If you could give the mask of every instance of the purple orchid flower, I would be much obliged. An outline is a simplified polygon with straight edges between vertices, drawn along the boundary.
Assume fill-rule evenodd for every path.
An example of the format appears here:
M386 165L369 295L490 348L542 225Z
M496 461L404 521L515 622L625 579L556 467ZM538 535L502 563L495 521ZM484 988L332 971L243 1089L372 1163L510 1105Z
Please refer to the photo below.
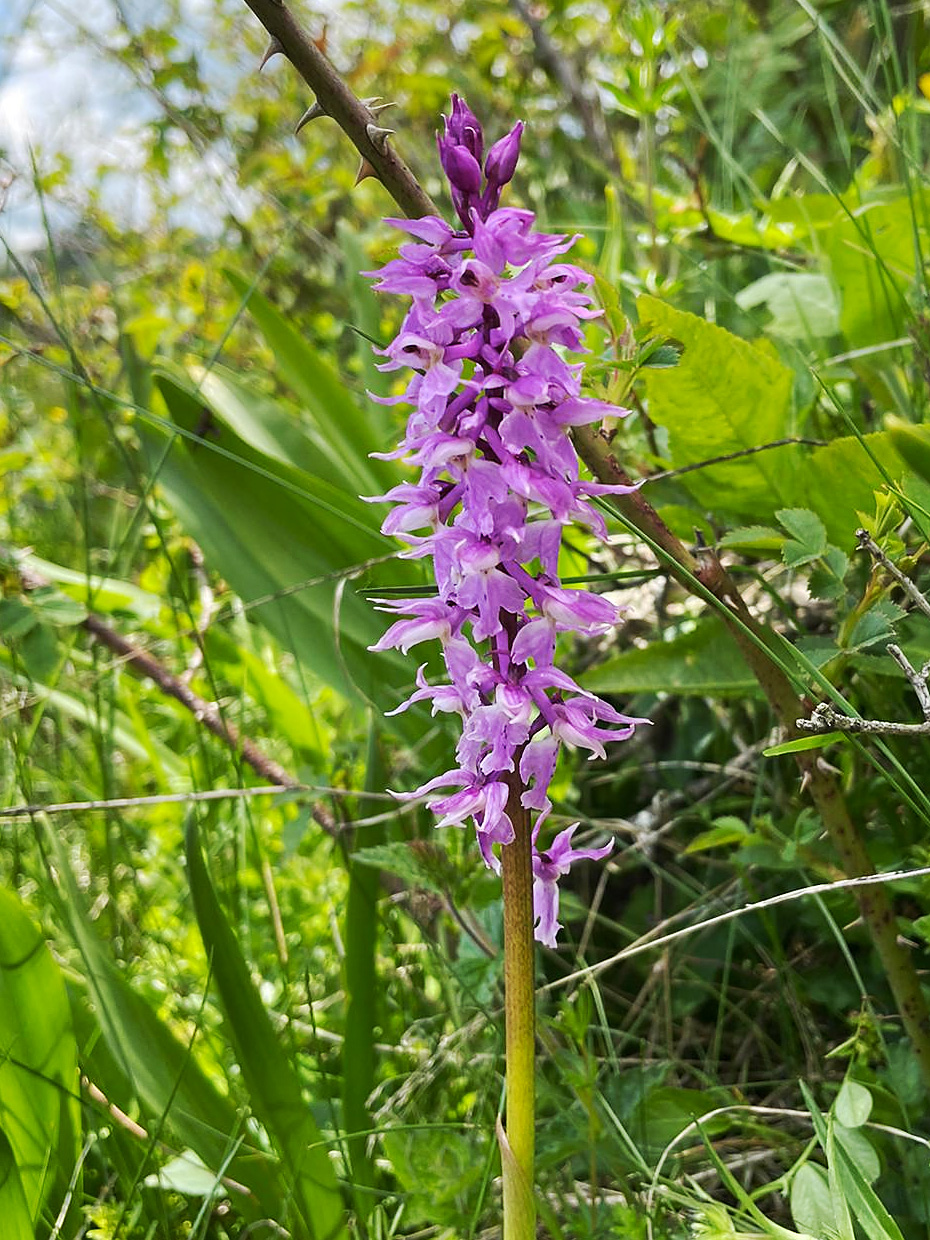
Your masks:
M559 833L547 848L538 848L539 831L552 806L548 793L563 744L604 758L605 744L628 738L644 720L625 716L554 667L557 633L609 634L619 622L618 609L602 595L563 587L556 574L563 527L577 522L603 538L607 528L591 497L636 489L583 481L569 428L628 412L581 393L582 365L566 361L562 351L583 352L583 324L598 313L588 291L592 277L562 258L575 239L536 232L532 212L498 207L501 191L515 174L523 131L522 121L491 147L485 160L482 127L463 99L455 95L437 145L462 229L456 230L439 217L388 221L415 239L400 246L400 256L373 274L381 291L409 296L413 301L394 341L383 352L382 370L406 368L414 373L403 396L378 399L413 405L402 444L384 459L405 459L420 476L370 500L394 504L381 529L405 541L403 556L432 559L437 592L432 598L380 602L396 619L373 650L408 649L428 639L441 642L449 683L431 684L420 667L414 693L391 714L420 702L463 719L454 768L402 797L427 796L442 825L474 824L485 863L499 870L498 848L515 838L507 807L512 781L518 781L522 806L536 816L532 830L535 936L554 947L558 930L558 881L575 861L602 859L613 847L574 848L575 825Z

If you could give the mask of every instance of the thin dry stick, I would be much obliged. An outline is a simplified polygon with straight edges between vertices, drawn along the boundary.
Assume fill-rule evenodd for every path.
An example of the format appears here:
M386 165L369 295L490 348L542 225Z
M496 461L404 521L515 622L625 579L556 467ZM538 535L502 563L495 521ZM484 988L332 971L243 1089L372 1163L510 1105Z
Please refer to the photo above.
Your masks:
M723 606L722 614L789 740L802 734L795 721L801 713L801 703L787 675L769 658L764 645L764 630L755 621L735 585L714 554L698 560L671 531L640 492L617 497L615 502L629 521L651 539L669 561L668 571L691 592L712 594ZM363 155L369 111L341 82L332 66L310 42L281 0L245 0L274 40L268 52L283 51L315 92L323 110L345 128ZM856 887L859 909L872 937L926 1082L930 1085L930 1016L913 961L899 942L890 897L881 885ZM843 793L832 774L820 765L817 754L804 750L794 756L846 874L854 879L875 874L868 852L850 816ZM576 428L575 438L580 454L599 481L628 483L632 481L613 456L608 439L594 428ZM436 210L420 186L411 194L412 175L402 162L386 159L374 165L374 171L401 208L413 216ZM746 635L745 628L758 637L760 646ZM695 592L694 578L701 588Z

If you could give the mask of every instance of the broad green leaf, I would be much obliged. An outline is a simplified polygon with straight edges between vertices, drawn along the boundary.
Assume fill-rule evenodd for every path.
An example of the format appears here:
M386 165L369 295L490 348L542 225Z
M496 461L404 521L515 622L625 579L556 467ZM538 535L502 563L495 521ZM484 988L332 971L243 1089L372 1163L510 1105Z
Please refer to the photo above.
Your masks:
M832 336L840 330L840 308L836 292L828 277L817 273L780 271L765 275L737 293L735 299L740 308L749 310L763 305L771 317L766 329L773 334L792 340L806 341Z
M791 1214L795 1225L799 1230L812 1236L823 1236L835 1229L836 1221L826 1172L816 1164L806 1161L795 1173L791 1180L790 1199Z
M355 478L359 493L375 494L397 474L395 468L387 463L368 460L369 452L386 450L393 421L384 417L385 434L379 434L374 430L373 416L364 411L348 391L337 372L306 342L294 326L258 291L250 291L250 282L237 272L226 271L227 277L239 296L248 297L248 308L274 354L281 379L288 385L315 421L322 435L330 441L343 459L344 467Z
M202 852L195 818L189 818L186 834L187 875L198 925L211 965L211 975L220 997L234 1051L257 1119L265 1126L281 1158L302 1225L302 1232L317 1240L335 1240L346 1235L343 1203L333 1166L302 1089L301 1081L286 1055L253 982L242 952L217 900Z
M0 1126L0 1217L2 1224L4 1240L35 1240L35 1235L21 1179L10 1143Z
M650 419L668 430L671 462L675 468L779 440L790 432L792 373L765 347L748 342L692 314L672 308L652 296L642 295L637 302L641 322L658 335L675 337L685 346L679 364L673 369L644 372ZM763 453L693 471L678 480L708 511L756 521L769 519L776 508L790 505L794 492L785 448L775 448Z
M892 642L896 637L895 627L905 614L904 610L887 599L882 599L857 620L849 636L847 648L851 650L862 650L877 644Z
M858 1128L867 1121L872 1109L872 1093L864 1086L847 1078L843 1083L835 1101L835 1112L838 1122L848 1129Z
M834 1125L835 1138L858 1169L866 1181L870 1183L877 1179L881 1170L880 1159L868 1136L860 1127L850 1128L837 1119Z
M900 462L886 431L863 435L864 446L855 436L840 437L823 447L808 449L796 444L786 449L793 474L794 503L802 505L816 513L825 525L829 541L849 551L855 546L855 531L861 524L859 513L874 510L874 492L884 486L885 478L869 456L870 451L892 478L900 473Z
M839 290L841 301L841 330L850 346L856 348L896 339L904 335L910 313L906 298L916 270L914 205L908 194L888 202L870 203L852 208L852 218L844 212L823 231L822 241L833 279ZM926 234L921 227L922 243L926 246ZM918 208L918 219L922 217L922 208Z
M186 1196L203 1197L222 1197L228 1194L214 1172L205 1165L194 1150L183 1150L181 1154L171 1159L155 1173L146 1177L145 1184L149 1187L159 1187L167 1191L174 1191Z
M373 654L366 648L379 639L388 623L344 576L369 559L392 555L393 545L380 535L375 511L344 490L256 451L222 425L212 439L203 443L175 440L161 466L159 482L181 522L203 548L209 565L221 574L249 607L251 617L262 623L320 679L354 702L372 701L381 712L398 704L412 681L412 663L393 652ZM190 432L203 412L199 399L162 373L156 380L174 420ZM422 580L420 571L394 559L380 570L399 583ZM399 716L396 727L406 735L423 736L422 719ZM161 459L165 446L164 436L146 430L154 459Z
M584 687L596 692L624 693L645 692L666 692L678 695L742 696L759 693L757 681L748 668L734 640L721 621L713 617L702 617L692 630L667 642L657 641L644 648L628 650L585 672L580 679Z
M0 888L0 1125L12 1152L29 1216L35 1222L55 1185L62 1197L80 1150L80 1117L77 1051L64 981L36 926L12 893Z
M307 474L337 483L353 496L357 495L357 478L333 442L313 425L300 420L299 415L286 409L281 402L256 392L225 367L214 365L209 371L197 365L189 367L189 374L203 400L239 438L268 457L288 467L295 467Z
M42 586L30 592L30 602L38 614L41 620L51 625L67 627L77 625L83 622L87 615L87 609L83 604L69 597L52 586Z

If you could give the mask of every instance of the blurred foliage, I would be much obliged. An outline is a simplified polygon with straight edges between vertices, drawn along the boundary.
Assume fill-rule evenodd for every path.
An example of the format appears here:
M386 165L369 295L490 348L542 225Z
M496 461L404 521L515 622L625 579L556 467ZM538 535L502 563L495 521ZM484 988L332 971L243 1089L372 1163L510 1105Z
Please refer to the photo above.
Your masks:
M31 144L8 122L0 142L0 805L65 804L250 788L264 781L185 704L94 634L88 616L118 632L301 784L286 793L0 816L0 994L0 1116L0 1209L10 1236L128 1238L321 1234L339 1182L357 1235L493 1235L498 1190L493 1128L501 1097L499 889L464 832L436 835L422 810L397 807L384 788L413 787L445 757L451 733L422 713L381 721L413 676L412 662L367 653L381 626L369 597L420 583L358 498L391 483L366 451L392 442L400 416L364 399L387 390L370 354L402 312L359 276L395 251L390 202L327 119L291 133L310 100L281 56L256 73L264 42L242 2L23 6L22 25L6 20L0 91L47 64L49 124ZM930 623L855 546L858 526L924 591L930 538L927 97L930 49L924 5L870 0L714 0L442 6L359 1L301 15L356 92L393 101L399 144L431 195L444 202L432 134L451 90L462 91L494 137L520 115L529 125L511 201L537 210L544 226L581 233L574 254L596 273L605 316L588 337L593 388L633 407L613 443L668 525L691 546L718 546L811 703L832 687L863 715L910 722L919 706L886 645L896 640L917 668L930 658ZM849 892L838 891L752 912L565 984L559 979L659 931L842 875L789 756L762 756L775 739L769 710L721 625L614 522L607 548L569 532L564 575L597 576L629 610L617 639L564 650L573 672L655 726L592 767L566 756L556 778L556 819L618 840L606 870L582 872L564 895L565 946L540 958L540 1217L552 1237L929 1234L926 1091ZM930 763L920 739L825 747L878 869L928 865ZM893 885L899 931L920 955L930 940L930 887L918 876Z

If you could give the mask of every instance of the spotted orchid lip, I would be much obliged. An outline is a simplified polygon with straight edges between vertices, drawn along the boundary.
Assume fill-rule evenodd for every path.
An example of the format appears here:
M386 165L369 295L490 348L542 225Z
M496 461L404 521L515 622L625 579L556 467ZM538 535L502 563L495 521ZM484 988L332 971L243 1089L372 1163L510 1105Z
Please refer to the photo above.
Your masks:
M491 147L482 169L483 132L465 101L456 95L437 143L463 233L435 216L417 221L389 221L418 239L372 277L378 290L413 299L398 334L382 353L386 369L414 372L401 402L412 406L402 444L385 458L404 458L420 475L371 500L394 505L382 528L409 544L403 555L431 559L436 592L432 598L388 601L393 623L373 650L402 649L439 640L449 681L431 684L422 665L416 673L416 689L392 714L418 704L462 718L455 766L406 796L425 796L442 826L474 824L485 865L498 870L497 849L515 835L506 806L515 779L523 808L532 813L535 932L537 940L554 947L558 930L558 881L576 861L602 859L612 847L574 848L573 825L540 850L536 839L552 806L548 792L564 744L602 758L607 744L628 738L644 720L625 716L555 666L557 633L608 635L620 621L618 609L600 594L562 586L557 570L562 528L576 523L606 537L603 517L589 499L605 489L582 479L569 428L628 412L582 392L583 365L564 359L563 350L581 348L584 322L595 315L589 275L562 258L574 240L536 231L533 212L499 207L501 189L515 174L523 130L521 122Z

